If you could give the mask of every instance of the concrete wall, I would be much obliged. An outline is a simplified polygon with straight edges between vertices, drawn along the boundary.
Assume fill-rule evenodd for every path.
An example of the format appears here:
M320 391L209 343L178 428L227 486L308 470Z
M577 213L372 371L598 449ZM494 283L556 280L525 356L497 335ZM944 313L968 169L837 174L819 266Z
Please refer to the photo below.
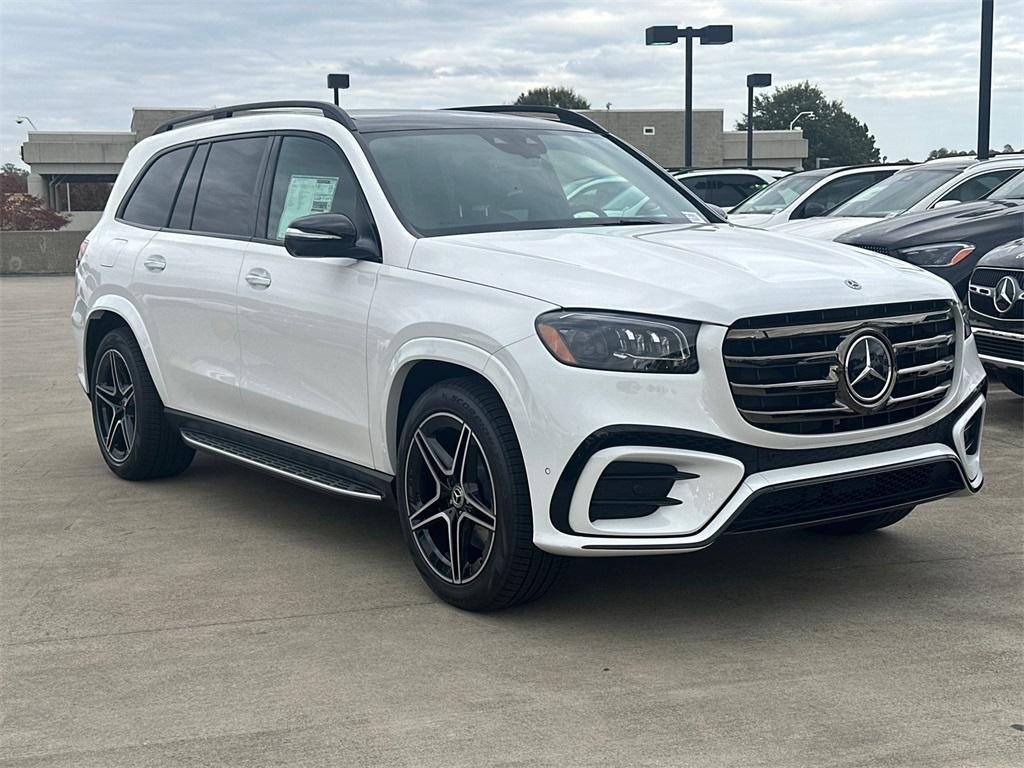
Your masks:
M681 110L579 110L582 114L598 123L615 135L636 147L661 165L668 167L678 167L684 165L684 122L685 112ZM722 138L724 118L722 110L693 110L693 164L702 167L715 167L722 165L723 151ZM646 135L643 128L654 128L654 135Z
M135 141L139 141L150 136L160 124L174 117L179 117L196 112L207 111L208 107L201 108L177 109L157 108L133 108L131 128L135 136Z
M87 233L85 230L65 230L55 231L0 231L0 275L37 274L73 274L79 248Z
M802 161L808 156L808 141L803 138L802 129L786 130L754 131L753 152L753 166L758 167L803 169ZM729 167L746 166L746 131L728 131L723 134L723 165Z
M31 168L33 175L56 175L117 174L135 143L134 133L68 132L29 132L27 141L22 146L23 159Z

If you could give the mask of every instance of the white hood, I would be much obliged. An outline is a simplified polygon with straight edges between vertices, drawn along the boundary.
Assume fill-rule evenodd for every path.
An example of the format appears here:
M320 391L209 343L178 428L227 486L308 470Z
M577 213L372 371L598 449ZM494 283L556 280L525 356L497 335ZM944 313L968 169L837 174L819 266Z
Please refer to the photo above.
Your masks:
M824 216L808 219L790 221L775 227L772 231L821 240L833 240L841 235L860 227L869 225L881 220L881 218L871 217L841 217Z
M742 317L783 312L934 298L954 298L951 286L943 280L906 263L845 245L809 241L784 235L729 226L708 224L675 226L662 225L513 231L425 238L418 240L409 265L412 269L463 280L533 297L561 307L620 310L684 318L727 325ZM854 290L845 281L854 281L862 287Z

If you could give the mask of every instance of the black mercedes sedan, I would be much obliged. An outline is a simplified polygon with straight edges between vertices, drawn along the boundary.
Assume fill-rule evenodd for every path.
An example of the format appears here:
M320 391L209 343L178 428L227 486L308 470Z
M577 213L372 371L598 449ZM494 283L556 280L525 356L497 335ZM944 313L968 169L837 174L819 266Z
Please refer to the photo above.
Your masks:
M994 190L983 200L940 209L898 216L852 230L839 237L837 241L904 260L935 273L953 284L961 298L966 298L971 274L981 258L992 249L1024 235L1024 172L1020 172Z
M980 260L970 280L969 294L970 322L973 328L979 354L985 367L1015 393L1024 397L1024 236L992 250Z

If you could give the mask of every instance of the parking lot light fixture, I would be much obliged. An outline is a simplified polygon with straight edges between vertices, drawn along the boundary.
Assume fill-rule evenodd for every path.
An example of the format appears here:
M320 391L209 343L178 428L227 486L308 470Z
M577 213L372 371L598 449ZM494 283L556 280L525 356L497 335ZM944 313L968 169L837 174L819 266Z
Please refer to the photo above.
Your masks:
M19 115L15 117L15 122L19 125L26 122L30 125L33 131L38 131L38 129L32 120L27 116Z
M789 130L793 130L796 124L802 117L806 117L812 120L816 118L816 114L812 111L800 111L794 118L789 125Z
M646 45L651 46L673 45L680 39L685 39L686 46L685 61L685 114L684 145L685 149L684 166L692 167L692 51L693 39L697 38L701 45L723 45L733 42L733 25L708 25L703 28L663 26L654 26L646 28Z
M753 167L753 94L754 88L761 88L770 86L772 83L772 75L769 73L753 73L747 75L747 101L748 105L747 114L747 150L746 163L747 167Z
M338 73L328 74L328 88L333 89L334 105L339 107L339 89L348 89L350 85L350 78L349 74Z

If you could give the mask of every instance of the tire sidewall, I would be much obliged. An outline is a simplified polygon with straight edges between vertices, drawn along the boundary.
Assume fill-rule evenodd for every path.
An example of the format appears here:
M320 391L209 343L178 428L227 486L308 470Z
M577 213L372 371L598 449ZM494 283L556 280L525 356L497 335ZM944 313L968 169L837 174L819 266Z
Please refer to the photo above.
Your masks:
M154 404L147 402L145 387L140 386L142 373L140 369L141 353L134 341L122 330L114 330L107 334L101 342L94 357L90 374L91 391L90 400L94 431L101 454L108 466L114 473L124 477L130 476L138 470L145 437L144 428L149 410L153 408ZM96 391L97 374L104 355L111 349L117 351L123 358L128 368L134 390L135 406L135 431L131 450L123 461L118 462L110 456L102 440Z
M464 608L477 608L488 605L501 593L510 574L517 543L517 521L519 514L529 514L529 498L517 490L513 472L525 472L517 445L511 452L481 405L472 394L457 385L443 382L429 390L416 401L405 422L399 446L400 465L396 481L396 492L402 533L416 566L429 585L447 601ZM486 457L494 485L496 528L490 556L482 571L467 585L453 585L440 578L423 558L409 524L406 478L407 460L415 431L425 419L435 413L452 413L466 422L474 433Z

